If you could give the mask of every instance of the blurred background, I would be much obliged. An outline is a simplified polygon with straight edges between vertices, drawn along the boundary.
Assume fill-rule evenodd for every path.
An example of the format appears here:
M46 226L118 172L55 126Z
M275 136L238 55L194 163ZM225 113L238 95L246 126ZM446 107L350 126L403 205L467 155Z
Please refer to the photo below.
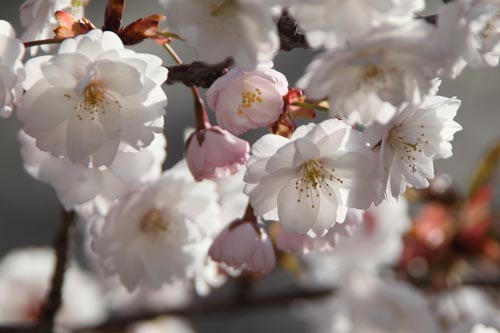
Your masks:
M0 257L8 251L16 247L43 245L50 245L59 221L59 206L55 193L50 186L36 181L26 174L22 166L17 139L17 133L22 124L14 116L0 122ZM457 134L453 143L454 155L449 160L437 161L436 172L450 174L459 188L464 188L477 161L494 141L500 139L500 68L483 70L467 70L455 81L444 81L441 87L440 95L451 97L456 95L463 102L456 119L465 129ZM165 132L168 142L168 154L166 167L170 167L183 157L183 129L193 125L192 99L189 89L180 84L165 87L170 102L167 108ZM287 53L282 51L275 60L275 68L286 75L292 87L314 55L313 51L301 50L294 50ZM245 313L246 322L265 323L267 331L303 331L295 320L273 320L284 315L284 311ZM204 328L199 331L230 332L255 332L256 326L241 327L241 321L229 321L223 314L197 324ZM128 0L123 22L127 24L140 17L162 11L155 0L142 1ZM18 37L23 32L19 23L18 10L23 1L19 0L2 0L0 18L12 23L16 29ZM87 8L86 16L98 27L102 24L106 0L92 0ZM152 41L147 41L133 48L137 51L156 54L164 59L166 65L173 64L163 49ZM266 279L265 285L256 287L264 291L278 285L285 288L287 282L277 273ZM173 46L185 62L194 61L193 54L181 42L174 42ZM435 13L439 4L438 0L427 1L429 13ZM258 137L259 131L246 136L250 141Z

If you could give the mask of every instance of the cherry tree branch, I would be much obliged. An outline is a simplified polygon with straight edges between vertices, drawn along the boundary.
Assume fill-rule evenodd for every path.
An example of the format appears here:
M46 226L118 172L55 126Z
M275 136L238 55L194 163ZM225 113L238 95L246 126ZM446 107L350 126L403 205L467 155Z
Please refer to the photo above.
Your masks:
M56 261L54 272L51 282L51 286L40 317L38 327L38 332L43 333L52 333L53 331L55 319L58 311L62 304L62 291L67 263L71 229L75 216L74 212L68 212L61 208L61 223L53 245L55 251Z
M122 331L132 324L140 321L149 320L161 316L170 315L187 317L200 316L207 316L215 314L229 314L254 309L262 310L263 307L273 307L286 306L298 299L318 299L326 297L333 293L333 289L311 290L303 290L299 289L291 292L289 291L256 297L234 298L236 299L216 302L212 301L203 301L197 304L196 303L186 308L161 310L157 311L145 311L130 315L120 316L113 318L98 326L80 328L72 331L76 333L93 333Z

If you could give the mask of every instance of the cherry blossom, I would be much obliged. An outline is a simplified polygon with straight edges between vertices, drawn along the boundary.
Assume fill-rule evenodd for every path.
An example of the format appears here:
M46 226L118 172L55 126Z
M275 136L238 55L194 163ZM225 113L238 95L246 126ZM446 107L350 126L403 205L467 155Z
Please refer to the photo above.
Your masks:
M25 49L22 42L15 38L15 32L12 26L9 22L0 19L0 41L1 45L0 50L0 116L5 118L11 115L13 109L20 101L21 96L23 92L22 82L25 76L24 67L21 61L24 55Z
M186 142L186 158L189 169L196 180L199 181L206 178L210 179L226 177L239 171L246 162L250 148L248 142L237 137L217 126L213 126L208 128L194 132L189 136Z
M158 288L164 283L187 277L198 256L204 253L197 247L207 236L206 231L212 221L220 221L220 213L217 203L215 184L210 182L196 182L183 172L173 169L166 172L156 182L146 185L124 198L112 207L103 225L94 227L93 248L100 258L101 265L107 274L118 274L122 283L130 290L143 286Z
M434 28L422 20L418 20L402 26L383 26L374 31L364 38L359 39L342 48L333 49L322 54L308 66L306 73L298 83L299 87L305 88L309 97L319 99L328 97L331 117L340 117L348 121L352 124L370 125L374 121L385 123L389 121L399 107L409 104L417 104L422 102L424 96L432 92L433 84L431 77L437 68L436 53L433 49L431 34Z
M463 128L453 120L461 103L458 99L438 96L431 96L418 106L408 106L400 111L390 122L384 125L376 124L366 130L365 134L372 145L378 160L378 169L382 182L379 202L384 198L397 198L405 191L406 187L425 188L429 186L429 179L434 178L434 171L433 160L452 157L452 146L450 142L456 132Z
M408 204L403 197L393 204L385 201L378 206L372 206L364 213L363 220L349 237L342 237L332 252L312 252L303 258L309 268L305 278L312 283L329 286L336 286L341 285L349 279L352 272L360 271L375 274L384 268L397 262L403 250L403 236L410 226L410 219L408 211Z
M308 331L315 332L392 332L397 333L420 332L437 333L442 331L429 309L427 301L419 291L407 283L390 280L385 280L379 277L363 273L353 274L349 281L342 285L332 298L320 303L313 307L310 313L316 320L312 321L315 329Z
M288 0L290 13L297 19L300 26L306 33L308 43L313 47L324 46L331 48L343 45L370 32L372 29L388 23L395 24L404 24L413 19L415 13L422 11L425 7L425 2L421 0L402 0L398 1L388 0L353 0L349 1L337 0Z
M55 256L50 248L26 248L21 250L12 251L5 256L0 263L0 314L0 324L24 324L36 322L41 314L41 310L50 287L50 282L55 261ZM80 269L75 263L71 263L66 274L65 286L62 292L63 304L56 318L56 327L67 328L96 324L103 320L106 313L99 288L94 280Z
M151 145L143 150L138 151L129 146L120 149L112 163L107 169L87 168L78 164L73 164L66 158L58 158L46 152L40 151L35 145L35 140L20 130L18 137L21 144L21 153L26 171L36 179L51 184L55 189L59 199L66 210L74 209L82 216L89 220L105 216L111 205L118 199L148 181L154 180L160 176L162 164L165 158L165 151L166 141L163 134L157 134Z
M499 333L497 332L499 331L492 327L488 327L483 324L477 324L472 328L471 333Z
M84 15L84 8L87 4L89 0L27 0L20 6L20 17L21 25L26 29L21 38L24 42L49 39L54 37L54 33L53 30L57 27L58 23L55 16L55 12L61 10L71 13L75 18L82 18ZM49 52L52 46L47 44L40 47L44 52ZM39 47L35 46L30 49L31 55L35 55L38 51Z
M313 251L329 251L334 249L342 238L347 237L351 237L356 231L363 220L363 214L361 210L349 209L347 213L345 221L342 223L335 223L333 226L324 236L320 237L312 238L307 235L291 232L287 232L280 228L276 240L276 247L280 250L294 254L306 254Z
M242 268L249 271L266 274L272 271L276 265L276 260L272 242L266 230L255 222L240 219L235 221L225 228L215 239L209 250L209 254L212 259L218 262L222 262L234 268Z
M153 55L137 53L124 48L120 39L116 34L95 29L85 35L63 41L57 55L33 58L26 63L27 78L24 84L26 92L18 111L18 116L24 123L23 131L36 139L37 147L44 151L49 151L55 156L67 156L72 163L95 167L108 166L112 163L122 141L137 149L148 146L154 138L154 132L161 132L167 99L161 87L167 76L167 69L161 66L161 59Z
M167 21L171 29L185 39L188 45L194 48L200 60L212 63L220 62L228 57L232 57L239 68L246 70L254 70L259 62L272 61L279 48L279 41L275 24L272 17L271 1L263 0L159 0L160 4L166 9Z
M493 0L479 0L475 1L467 0L459 0L449 2L442 6L438 18L438 23L437 46L441 51L441 56L444 61L444 68L443 74L446 74L453 78L459 75L467 64L473 68L478 68L493 67L498 65L500 57L500 2Z
M156 333L161 332L184 333L195 333L194 329L192 328L186 320L179 318L171 316L164 316L152 320L140 322L136 324L127 332L132 333Z
M348 207L362 209L368 208L374 199L373 170L370 152L360 134L338 119L331 119L318 124L311 124L298 127L289 139L276 135L265 135L253 145L245 180L247 184L245 191L248 195L256 215L273 220L279 220L285 231L307 234L313 237L322 236L337 222L343 223Z
M237 68L232 69L225 75L215 81L206 94L209 106L216 114L217 123L223 128L236 135L240 135L250 129L269 126L277 120L283 111L284 103L283 97L288 93L288 82L285 76L281 73L272 69L272 63L265 63L258 66L255 71L243 71Z

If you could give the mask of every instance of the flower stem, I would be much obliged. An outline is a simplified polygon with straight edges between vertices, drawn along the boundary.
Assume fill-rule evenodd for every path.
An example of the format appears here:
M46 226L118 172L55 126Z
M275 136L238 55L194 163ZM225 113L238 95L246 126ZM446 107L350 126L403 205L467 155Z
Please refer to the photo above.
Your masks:
M54 38L52 39L47 39L34 41L26 42L24 44L25 48L28 48L36 46L52 44L58 44L62 43L65 39L66 38Z
M194 101L195 108L196 130L203 130L211 127L206 111L203 99L196 86L192 85L191 89ZM167 43L163 44L165 49L169 54L174 61L179 65L183 64L182 60L172 47Z
M305 109L315 110L323 112L327 112L330 110L326 107L324 107L317 104L304 102L295 102L297 103L293 103L292 105L301 107Z

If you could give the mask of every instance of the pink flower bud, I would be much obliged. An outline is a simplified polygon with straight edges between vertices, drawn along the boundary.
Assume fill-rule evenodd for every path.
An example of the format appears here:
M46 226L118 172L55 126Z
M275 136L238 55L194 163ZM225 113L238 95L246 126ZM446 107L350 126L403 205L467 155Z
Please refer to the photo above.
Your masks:
M222 231L213 242L209 250L209 256L215 261L223 263L235 268L243 268L249 271L266 274L272 271L275 266L276 261L275 254L271 240L266 230L261 226L246 220L236 220L224 229Z
M208 103L211 109L215 112L217 121L219 125L234 134L239 135L251 129L269 126L277 120L283 111L284 105L283 97L288 93L288 82L285 76L281 73L272 69L272 63L261 64L255 71L243 71L237 68L234 68L215 82L206 93Z
M226 177L239 171L241 167L245 164L249 154L249 143L216 126L205 129L197 131L190 135L186 142L186 158L188 166L194 178L199 181L205 178L209 179Z

